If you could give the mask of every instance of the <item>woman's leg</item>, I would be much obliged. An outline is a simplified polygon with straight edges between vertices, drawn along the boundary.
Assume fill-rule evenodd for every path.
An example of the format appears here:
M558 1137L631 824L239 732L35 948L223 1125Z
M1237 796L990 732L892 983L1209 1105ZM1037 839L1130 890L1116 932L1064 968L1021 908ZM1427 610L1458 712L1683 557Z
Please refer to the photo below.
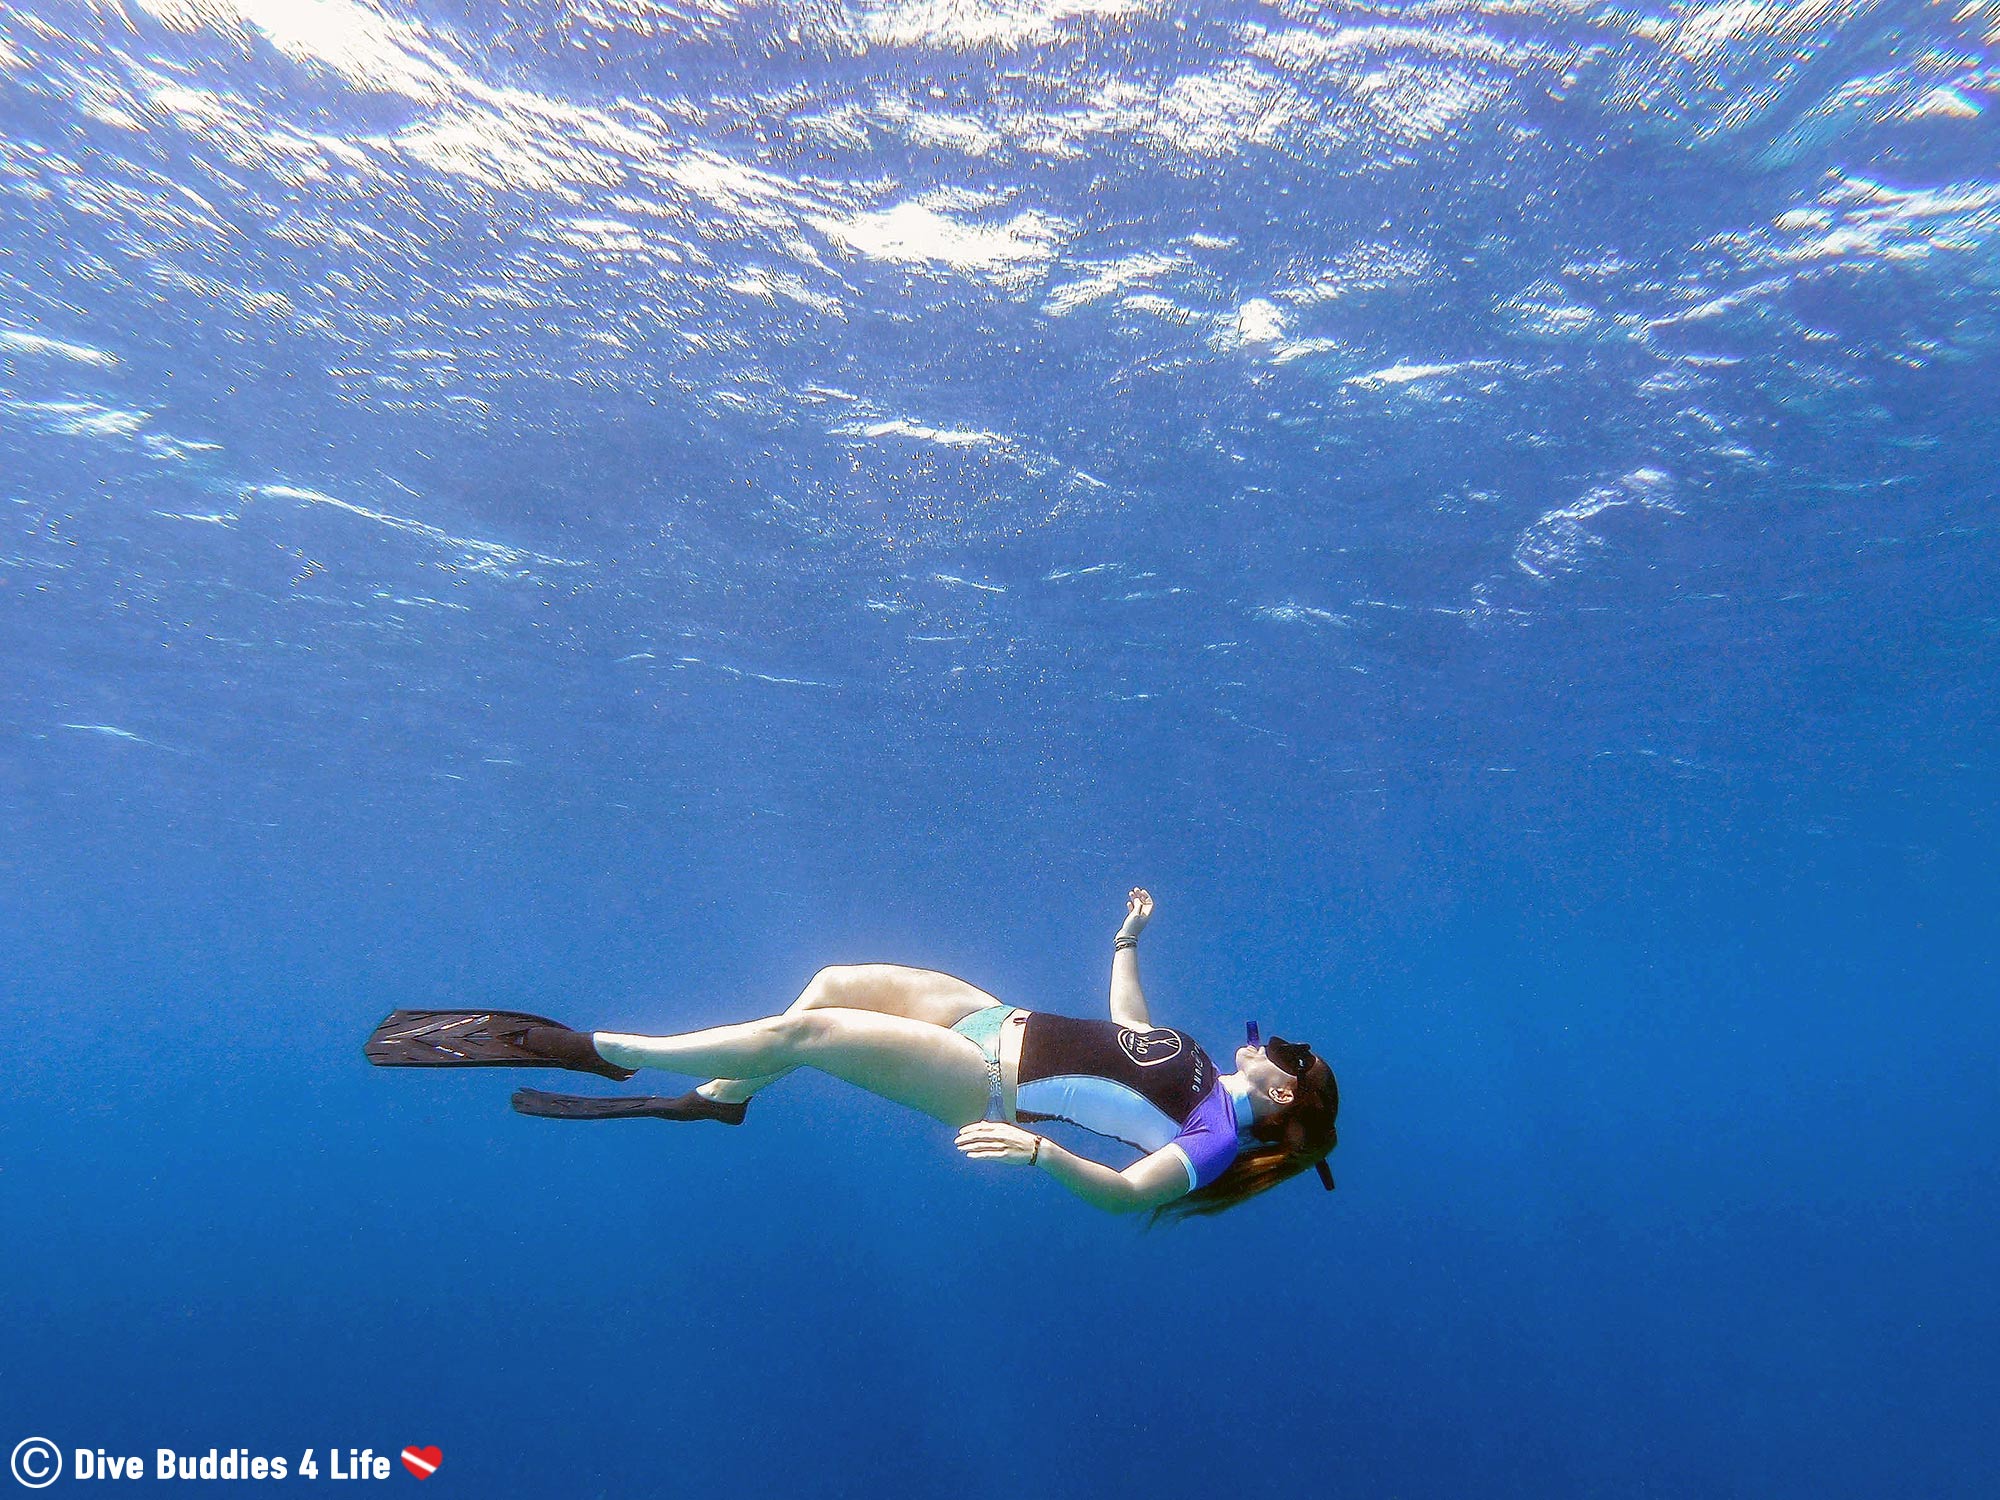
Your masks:
M979 1009L1002 1003L993 996L962 979L937 971L892 964L832 965L817 972L785 1014L829 1008L864 1010L948 1028ZM756 1077L717 1077L696 1089L705 1098L724 1103L741 1103L784 1075L784 1071Z
M623 1067L653 1067L683 1073L710 1073L735 1082L763 1078L808 1065L955 1126L970 1123L984 1116L989 1086L981 1048L964 1036L930 1022L857 1009L807 1008L749 1022L667 1037L598 1032L592 1037L598 1055Z

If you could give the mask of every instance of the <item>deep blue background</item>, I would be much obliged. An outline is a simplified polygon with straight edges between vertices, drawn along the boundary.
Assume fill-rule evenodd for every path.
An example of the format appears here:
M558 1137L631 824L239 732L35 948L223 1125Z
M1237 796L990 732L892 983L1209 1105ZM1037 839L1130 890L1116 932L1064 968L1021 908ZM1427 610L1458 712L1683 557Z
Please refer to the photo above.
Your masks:
M1996 238L1990 42L1918 8L1856 7L1822 26L1763 18L1709 48L1710 13L1450 16L1332 46L1366 7L1012 21L997 39L775 7L638 24L523 6L367 10L509 130L545 108L661 103L663 140L772 175L779 230L715 197L685 209L640 146L494 182L419 149L438 98L260 32L54 7L0 18L0 696L1 1435L134 1452L440 1445L454 1495L1189 1496L1262 1487L1361 1496L1983 1496L2000 1468L1996 976ZM882 959L948 968L1021 1006L1100 1014L1123 891L1160 898L1142 960L1154 1017L1226 1050L1248 1017L1322 1047L1343 1083L1336 1195L1302 1180L1223 1218L1149 1233L1071 1202L1049 1180L961 1160L941 1128L804 1073L760 1099L747 1128L555 1127L510 1114L504 1076L371 1071L359 1043L392 1006L507 1004L617 1029L678 1030L781 1009L822 963ZM938 210L989 230L1035 211L1065 226L1023 272L857 250L820 221L915 201L933 187L992 194ZM549 250L552 224L623 215L714 265ZM227 121L346 141L350 177L301 174ZM1029 147L1028 109L1108 112L1071 152ZM1068 310L1056 290L1150 251L1182 258ZM1006 139L962 158L907 122L930 107ZM839 313L722 284L778 268ZM1239 336L1257 298L1322 347ZM1528 294L1592 309L1563 327L1518 312ZM163 79L211 91L221 115L158 102ZM1794 209L1856 236L1811 250ZM1247 78L1173 108L1181 81Z

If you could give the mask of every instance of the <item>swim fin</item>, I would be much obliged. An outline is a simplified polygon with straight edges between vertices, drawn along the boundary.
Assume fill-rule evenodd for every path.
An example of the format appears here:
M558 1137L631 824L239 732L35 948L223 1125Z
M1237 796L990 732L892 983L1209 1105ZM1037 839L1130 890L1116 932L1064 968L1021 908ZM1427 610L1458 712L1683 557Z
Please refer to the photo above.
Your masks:
M653 1096L625 1097L570 1096L523 1088L512 1095L512 1106L518 1114L557 1119L598 1119L657 1118L676 1121L713 1120L732 1125L742 1124L749 1102L727 1103L710 1100L693 1091L674 1098Z
M396 1010L379 1025L363 1048L369 1062L379 1066L438 1067L500 1066L553 1067L593 1073L619 1081L631 1078L635 1071L607 1062L596 1053L589 1033L575 1031L545 1017L520 1012L460 1010Z

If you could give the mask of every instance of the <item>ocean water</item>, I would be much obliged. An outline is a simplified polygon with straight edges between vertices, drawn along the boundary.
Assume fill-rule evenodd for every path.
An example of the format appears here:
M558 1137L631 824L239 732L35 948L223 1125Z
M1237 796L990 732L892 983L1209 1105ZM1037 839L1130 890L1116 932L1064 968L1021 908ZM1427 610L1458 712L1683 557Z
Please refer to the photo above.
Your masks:
M319 1480L176 1482L182 1492L319 1489L333 1451L440 1448L429 1489L464 1496L782 1496L1975 1497L2000 1474L1996 667L2000 667L2000 3L1157 3L1147 0L865 3L36 0L0 10L0 1105L0 1446L319 1458ZM743 1128L549 1124L509 1113L507 1073L370 1070L359 1043L390 1007L500 1004L614 1029L680 1030L782 1009L821 964L879 959L945 968L1027 1007L1102 1015L1113 934L1133 883L1160 900L1142 955L1152 1014L1225 1054L1248 1019L1319 1046L1343 1084L1337 1193L1304 1178L1218 1219L1144 1233L1031 1173L962 1160L944 1128L809 1073L771 1090Z

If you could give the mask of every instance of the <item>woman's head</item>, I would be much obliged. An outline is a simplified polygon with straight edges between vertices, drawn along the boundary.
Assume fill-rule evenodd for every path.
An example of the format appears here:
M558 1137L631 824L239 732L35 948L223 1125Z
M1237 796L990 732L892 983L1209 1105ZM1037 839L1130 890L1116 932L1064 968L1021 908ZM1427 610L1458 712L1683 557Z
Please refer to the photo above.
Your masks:
M1246 1087L1252 1106L1254 1119L1260 1121L1275 1115L1293 1103L1297 1095L1299 1078L1270 1058L1264 1045L1246 1045L1238 1048L1235 1056L1236 1074Z
M1228 1170L1216 1181L1153 1211L1153 1222L1219 1213L1315 1166L1328 1189L1334 1184L1324 1160L1337 1143L1338 1085L1330 1066L1305 1044L1291 1043L1274 1036L1267 1045L1239 1047L1236 1058L1238 1076L1247 1089L1253 1120L1246 1133L1251 1137Z

